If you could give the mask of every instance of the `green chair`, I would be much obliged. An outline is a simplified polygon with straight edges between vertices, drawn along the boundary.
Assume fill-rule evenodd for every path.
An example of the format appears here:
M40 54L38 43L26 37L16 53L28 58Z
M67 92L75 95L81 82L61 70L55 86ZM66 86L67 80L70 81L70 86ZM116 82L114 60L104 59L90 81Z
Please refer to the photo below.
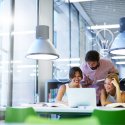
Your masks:
M37 115L33 108L31 107L22 107L24 108L20 107L21 108L17 107L7 107L6 111L5 112L5 123L23 123L28 116L37 116Z
M101 124L102 125L125 125L125 110L116 109L114 110L107 110L95 109L92 115L92 117L95 116L93 117L97 117Z
M41 124L46 125L100 125L98 119L94 117L83 118L79 118L73 119L75 118L71 119L72 118L68 119L49 119L40 117L30 116L26 119L25 123L28 124L39 124L43 125Z

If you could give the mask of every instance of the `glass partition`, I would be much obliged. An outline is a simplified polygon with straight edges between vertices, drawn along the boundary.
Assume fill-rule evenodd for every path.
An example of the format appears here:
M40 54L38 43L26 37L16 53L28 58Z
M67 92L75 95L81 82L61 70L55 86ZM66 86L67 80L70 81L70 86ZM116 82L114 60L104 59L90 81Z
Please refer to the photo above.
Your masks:
M0 79L0 105L4 106L12 103L12 105L19 105L23 103L34 103L35 101L35 88L36 68L36 62L32 60L24 58L32 42L34 42L35 38L36 16L36 1L34 0L27 0L15 1L15 6L14 11L15 15L13 20L11 16L11 4L9 3L13 1L9 0L3 0L1 1L0 2ZM27 10L27 6L28 4L28 8Z
M24 103L34 103L35 85L36 67L36 63L34 60L28 59L25 57L28 50L32 42L33 43L35 41L35 37L36 19L36 1L34 0L23 0L19 1L15 1L15 21L14 28L15 26L14 33L14 51L13 62L14 60L13 67L13 105L18 105ZM27 8L26 4L27 6L28 4L28 10Z
M8 89L9 83L9 67L10 63L11 63L9 58L10 56L10 31L9 27L10 28L11 21L10 4L10 0L3 0L3 1L1 0L0 3L0 105L7 105L8 91L9 87Z

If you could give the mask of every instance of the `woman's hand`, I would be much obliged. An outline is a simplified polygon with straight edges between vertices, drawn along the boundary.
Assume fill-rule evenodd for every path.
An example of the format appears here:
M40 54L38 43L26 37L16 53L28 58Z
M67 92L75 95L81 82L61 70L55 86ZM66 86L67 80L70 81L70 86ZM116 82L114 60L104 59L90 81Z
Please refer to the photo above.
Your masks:
M112 82L111 82L117 89L119 87L119 83L117 82L115 78L112 78Z
M111 82L116 88L116 102L118 103L122 103L122 101L120 89L119 84L114 77Z

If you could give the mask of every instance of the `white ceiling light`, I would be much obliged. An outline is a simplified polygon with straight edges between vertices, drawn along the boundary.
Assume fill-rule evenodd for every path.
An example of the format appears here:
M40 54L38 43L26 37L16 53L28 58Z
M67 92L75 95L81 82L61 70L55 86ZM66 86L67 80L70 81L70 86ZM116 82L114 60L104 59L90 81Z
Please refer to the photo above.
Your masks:
M64 1L68 3L69 2L79 2L92 1L96 1L94 0L66 0Z
M80 61L80 58L66 58L62 59L58 59L54 61L59 62L70 61Z
M102 25L96 25L87 27L87 29L106 29L119 28L120 27L119 24L109 25L104 25L106 24Z
M118 34L118 35L115 39L111 47L110 52L112 54L121 55L125 55L125 31L123 32Z
M116 64L121 65L125 64L125 61L120 62L122 61L118 62L116 62Z
M110 57L113 59L125 59L125 56L112 56L114 57Z
M80 64L80 63L72 63L70 64L67 65L73 67L78 66L79 68Z
M113 42L110 50L108 51L112 54L119 55L125 55L125 17L121 17L123 18L120 18L120 32L116 38L115 38L114 42Z
M49 38L49 27L44 25L40 25L36 27L36 40L31 46L28 51L27 55L26 56L27 58L36 59L51 60L59 58L59 56L56 51L53 45L50 43Z

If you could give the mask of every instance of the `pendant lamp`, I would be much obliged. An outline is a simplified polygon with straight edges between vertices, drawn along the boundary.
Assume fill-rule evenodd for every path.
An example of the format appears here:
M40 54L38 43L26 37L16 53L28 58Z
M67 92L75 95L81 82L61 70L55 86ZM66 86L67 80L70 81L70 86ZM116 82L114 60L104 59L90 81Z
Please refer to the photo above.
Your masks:
M56 51L56 50L49 40L49 27L45 25L38 25L36 28L36 40L31 46L28 51L26 56L27 58L36 59L49 60L53 60L59 58L59 56Z
M125 55L125 17L121 17L123 18L120 18L120 32L116 37L112 45L110 50L108 51L112 54L119 55Z

